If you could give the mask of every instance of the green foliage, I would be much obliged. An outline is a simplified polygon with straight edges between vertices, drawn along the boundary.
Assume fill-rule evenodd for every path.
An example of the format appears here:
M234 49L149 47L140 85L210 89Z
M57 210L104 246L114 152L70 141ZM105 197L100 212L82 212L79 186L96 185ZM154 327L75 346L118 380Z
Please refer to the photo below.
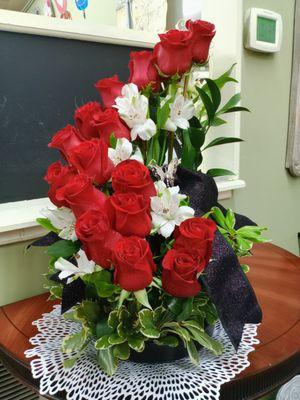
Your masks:
M253 226L244 226L238 229L235 229L235 224L236 222L234 214L232 210L228 209L225 216L223 213L218 207L213 207L210 216L214 219L218 226L218 228L221 233L226 239L232 247L237 257L251 256L251 250L254 243L261 243L268 242L268 239L262 236L262 232L267 229L263 227ZM242 268L245 273L249 271L249 267L246 265L242 265Z
M77 253L80 248L80 246L79 241L74 242L69 240L60 240L48 247L47 252L50 256L58 258L61 257L67 259L74 255L76 253Z
M37 223L47 230L51 231L55 233L59 233L60 231L52 225L52 224L48 218L37 218L36 221Z
M226 169L216 168L211 169L207 170L206 174L212 177L229 176L235 175L234 172L231 171Z

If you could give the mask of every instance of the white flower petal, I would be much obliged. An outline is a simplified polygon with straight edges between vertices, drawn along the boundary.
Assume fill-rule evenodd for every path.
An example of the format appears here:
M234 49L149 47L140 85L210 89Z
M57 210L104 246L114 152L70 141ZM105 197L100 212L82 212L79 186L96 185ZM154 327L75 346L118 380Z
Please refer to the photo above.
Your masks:
M195 212L194 211L191 207L185 206L180 206L176 214L175 221L176 225L180 225L185 220L193 217Z
M173 132L175 132L177 128L177 127L173 121L172 122L171 118L168 118L163 128L166 130Z
M164 224L163 224L159 230L159 232L162 236L166 238L170 237L175 228L175 222L173 221L168 221Z

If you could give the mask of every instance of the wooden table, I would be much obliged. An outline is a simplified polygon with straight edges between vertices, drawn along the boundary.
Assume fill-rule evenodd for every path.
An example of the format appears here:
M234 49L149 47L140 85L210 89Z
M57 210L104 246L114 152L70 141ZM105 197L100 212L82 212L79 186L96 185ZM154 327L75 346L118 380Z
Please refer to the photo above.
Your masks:
M248 276L255 289L258 298L263 310L263 322L258 330L258 336L260 343L249 356L250 366L233 380L223 385L220 400L227 400L256 399L281 385L300 372L300 258L272 244L255 245L253 257L246 260L251 268ZM27 339L36 334L36 329L30 323L39 318L42 313L49 312L54 304L46 301L48 295L44 294L0 308L0 359L14 375L38 392L38 382L31 377L28 360L24 356L24 351L31 346ZM63 394L48 399L64 399Z

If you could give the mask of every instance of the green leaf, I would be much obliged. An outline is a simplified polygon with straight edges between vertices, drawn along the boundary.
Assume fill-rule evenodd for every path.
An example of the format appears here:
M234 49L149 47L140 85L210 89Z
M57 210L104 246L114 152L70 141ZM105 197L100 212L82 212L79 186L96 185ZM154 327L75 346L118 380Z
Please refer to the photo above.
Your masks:
M240 106L235 106L237 107L232 107L227 109L224 113L230 113L243 111L250 112L250 110L248 108Z
M197 150L199 150L202 146L204 143L205 139L205 135L202 129L191 127L189 129L190 141L193 147Z
M126 338L122 337L121 337L116 333L114 333L110 335L108 339L109 343L113 345L116 345L124 343L126 340Z
M221 94L219 89L216 83L212 80L207 78L206 80L205 78L211 96L210 96L214 106L214 107L215 112L218 108L221 102Z
M111 296L115 292L116 288L116 286L110 283L100 281L94 286L96 286L97 294L102 298L107 298Z
M37 217L36 222L44 228L55 233L59 233L60 231L59 229L55 228L52 224L49 219L45 218L38 218Z
M69 335L68 335L63 339L62 346L62 351L65 353L70 353L76 350L80 350L84 344L87 338L87 333L86 329L82 329L80 332Z
M225 124L228 122L226 121L225 120L218 117L215 117L211 123L211 125L217 127L215 126L220 126Z
M174 336L170 335L165 335L167 336L161 337L158 339L154 340L154 343L158 345L165 346L173 347L177 347L179 343L178 339Z
M84 302L83 300L81 307L82 311L88 320L89 321L93 321L91 322L95 323L98 321L100 313L101 312L99 304L96 302L85 300Z
M112 345L109 341L109 335L105 335L98 339L95 343L95 348L98 350L107 349L111 347Z
M117 368L118 364L117 357L113 354L113 350L110 348L106 349L98 350L97 355L97 359L98 363L101 368L107 375L112 376L115 372Z
M236 232L239 236L245 239L247 239L255 243L264 243L269 241L268 239L262 236L262 231L266 230L266 228L262 228L257 226L246 226L239 228Z
M212 101L208 95L202 88L196 87L204 106L208 117L208 121L210 122L213 121L215 114L216 110L214 105Z
M245 239L239 236L237 236L236 239L236 241L240 251L245 252L246 252L250 251L253 245L252 241Z
M205 173L208 175L212 177L217 177L224 176L235 175L235 173L229 170L225 169L217 168L213 168L215 169L210 169Z
M117 138L116 138L114 133L113 132L110 136L109 143L110 141L110 147L114 149L116 148L117 142Z
M60 299L62 298L62 294L63 288L61 285L54 285L56 286L51 286L49 290L50 290L50 291L51 296L53 296L53 299Z
M183 305L182 310L177 316L176 319L178 321L182 321L188 319L191 314L193 306L193 297L189 297L191 298L185 299L185 302L181 305Z
M188 321L183 321L182 324L184 326L188 329L190 327L197 329L200 331L204 332L204 330L203 325L200 325L197 321L193 320L186 320Z
M113 347L113 352L114 356L121 360L125 361L129 359L130 353L130 348L128 344L126 342Z
M222 353L222 348L221 344L212 338L205 332L199 330L191 326L186 327L191 334L193 339L203 346L204 347L210 350L216 355L218 355Z
M229 109L237 105L241 99L241 93L237 93L231 97L228 101L221 109L219 112L220 114L224 113Z
M147 309L143 309L138 313L140 323L141 323L142 328L140 330L141 333L145 336L149 338L159 338L160 334L159 330L157 328L154 323L154 316L153 312Z
M189 298L184 298L170 297L167 302L167 306L170 311L174 314L175 314L177 321L188 318L192 310L193 302L193 297Z
M187 130L183 130L182 137L182 142L183 140L182 146L182 150L181 165L186 168L190 169L194 169L196 156L197 155L196 151L191 142L190 138L189 129L185 129Z
M243 139L236 137L218 137L210 142L209 144L205 146L202 150L203 151L209 148L220 145L237 142L242 142L243 140Z
M227 228L226 221L225 217L223 213L220 209L221 208L216 207L212 207L213 215L214 219L217 224L218 225L224 228Z
M165 102L165 103L162 107L158 107L157 110L157 129L159 129L163 128L169 116L170 112L170 103L172 100L172 98Z
M63 362L63 367L66 369L71 369L76 363L78 361L78 357L73 357L75 358L65 359Z
M130 292L126 291L127 290L122 290L120 294L119 300L118 303L118 308L120 309L124 301L130 296Z
M137 335L132 335L128 337L128 343L130 347L131 348L137 352L141 352L144 350L145 346L144 339L141 337Z
M226 215L226 224L229 229L229 230L233 230L235 226L236 221L235 216L232 210L230 209L228 209Z
M109 335L113 332L113 328L112 327L108 325L108 322L106 318L103 318L97 323L96 328L96 334L97 338L101 338L101 337Z
M191 340L187 342L187 350L190 358L193 364L198 365L199 363L199 353L193 341Z
M147 292L145 288L144 290L136 291L135 290L134 294L138 302L146 307L150 309L152 309L152 308L149 302Z
M74 242L69 240L61 240L57 242L56 242L50 246L48 248L47 252L50 256L58 258L61 257L66 259L69 258L76 253L77 253L80 248L80 246L79 241Z
M246 264L241 264L241 267L243 271L245 274L249 272L250 271L250 267Z
M118 311L116 310L112 310L114 311L111 311L108 318L107 323L111 328L116 329L119 323Z
M238 83L238 81L232 77L230 76L236 64L235 62L231 67L220 76L214 80L214 81L219 88L220 90L226 83L230 82L233 82Z

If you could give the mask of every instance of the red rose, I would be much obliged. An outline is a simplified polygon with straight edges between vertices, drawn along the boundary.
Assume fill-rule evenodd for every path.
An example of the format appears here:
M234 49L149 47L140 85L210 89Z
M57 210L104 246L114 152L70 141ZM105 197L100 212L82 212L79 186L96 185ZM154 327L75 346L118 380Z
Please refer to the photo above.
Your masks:
M87 140L98 137L98 132L96 128L92 123L93 119L93 116L97 113L102 111L100 104L96 102L89 102L81 107L77 108L74 115L75 122L80 134L82 138Z
M57 190L57 198L59 201L63 201L67 203L74 213L77 219L85 212L92 209L95 210L99 210L103 209L106 200L106 196L100 191L93 186L91 180L88 176L83 174L79 174L71 179L66 185L61 188Z
M94 115L92 124L94 129L98 131L98 137L102 138L108 145L110 142L110 137L113 132L116 138L125 138L130 140L130 131L128 127L120 120L118 112L113 108L107 108L105 111L101 111Z
M140 51L138 52L131 52L130 55L129 67L130 73L129 81L137 85L140 90L149 84L150 84L155 91L159 88L160 82L158 71L153 62L153 55L152 51Z
M190 218L182 222L179 227L175 232L175 238L174 249L187 249L191 248L196 249L201 252L207 264L211 258L212 252L212 245L216 229L217 229L215 222L207 218L193 217L195 218Z
M129 291L137 291L145 289L152 281L154 272L156 271L156 266L154 262L150 247L147 241L138 237L133 236L126 238L124 238L117 243L114 248L113 257L115 268L114 283L120 285L122 289Z
M135 235L143 238L150 233L152 224L150 214L150 202L149 198L133 193L122 193L120 194L115 194L109 198L111 217L112 224L116 230L125 236Z
M84 249L87 255L88 259L93 260L97 264L104 268L110 268L112 257L112 250L117 242L123 237L118 233L112 230L109 220L105 212L98 210L90 210L81 215L81 216L77 221L75 227L77 238L83 243Z
M191 42L192 56L194 61L200 63L204 63L207 61L208 57L210 44L216 32L215 29L215 25L205 21L199 20L195 21L189 20L185 23L187 28L191 33Z
M115 75L113 77L101 79L95 85L96 88L101 96L104 107L111 107L114 103L115 105L115 98L121 95L121 91L123 86L124 86L124 83L120 82L118 77L119 76Z
M156 190L148 169L145 165L138 161L134 160L125 160L118 164L114 169L112 173L112 187L116 193L127 193L132 192L140 195L147 196L156 196Z
M71 149L79 145L82 141L79 137L78 133L75 128L71 125L68 125L62 129L55 134L52 138L52 140L48 145L48 147L53 148L59 149L61 153L68 161L68 156Z
M190 45L190 32L186 31L173 30L169 30L166 34L159 34L159 36L161 41L155 45L153 54L154 56L154 61L158 67L161 72L166 75L171 76L177 74L182 74L186 72L190 67L192 62L192 55Z
M56 196L57 190L66 184L76 175L76 171L72 167L68 166L63 166L60 161L53 163L49 166L45 177L44 178L50 186L48 193L48 196L53 204L55 204L57 207L68 206L67 202L63 201L59 201Z
M199 273L203 270L206 265L205 261L199 253L193 249L178 250L172 249L166 253L162 263L163 268L162 271L162 284L165 291L171 295L177 297L191 297L197 295L202 288L197 279Z
M72 149L69 155L69 159L71 164L81 173L83 173L90 177L93 181L100 185L102 185L107 182L110 178L113 167L113 163L108 156L108 147L106 143L102 140L93 139L93 140L83 142L78 146Z

